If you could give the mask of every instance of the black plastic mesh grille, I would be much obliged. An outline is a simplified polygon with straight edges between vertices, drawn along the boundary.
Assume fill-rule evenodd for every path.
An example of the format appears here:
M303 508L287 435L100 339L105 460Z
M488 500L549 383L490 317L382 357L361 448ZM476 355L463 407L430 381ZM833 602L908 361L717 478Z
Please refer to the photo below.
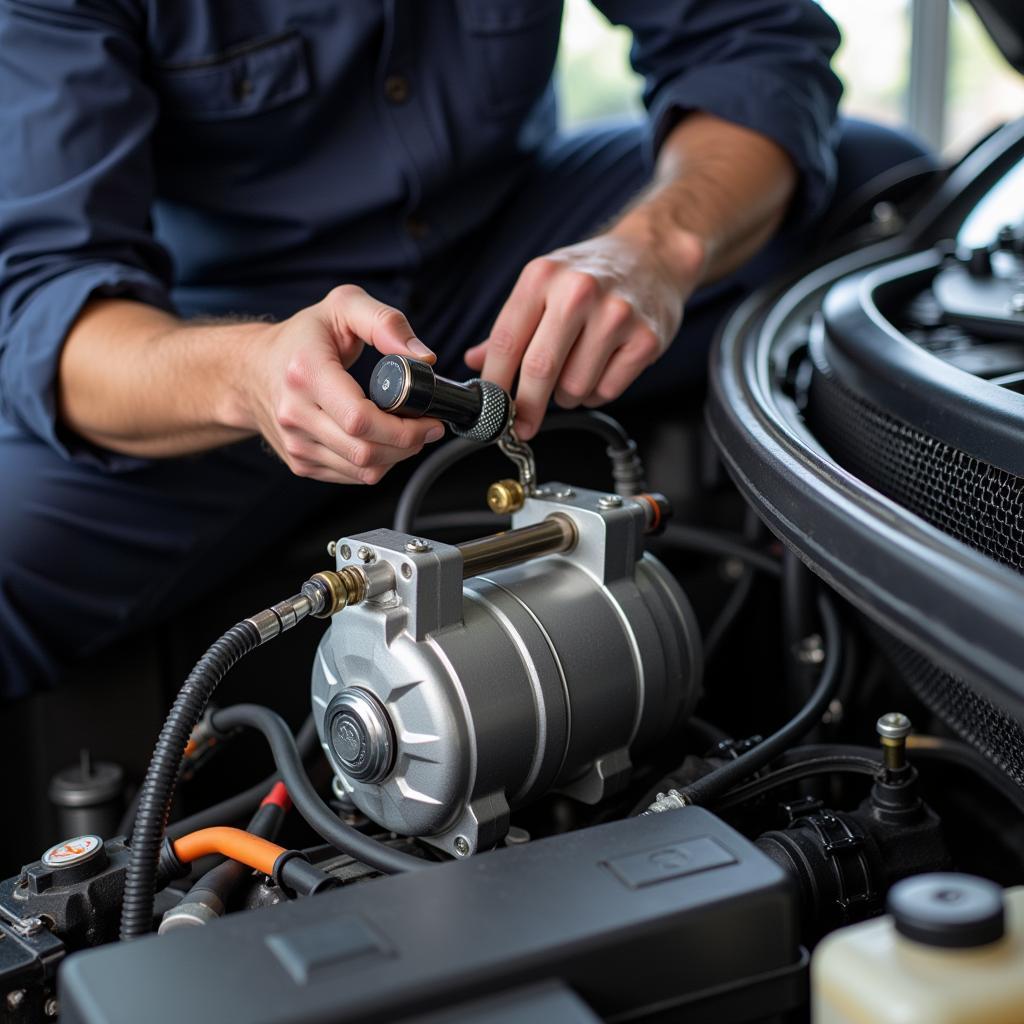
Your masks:
M912 427L854 395L819 367L814 373L807 409L807 421L819 442L847 470L916 515L1005 565L1024 573L1024 480L983 462ZM906 645L882 633L890 658L924 706L1024 788L1024 728L996 705Z
M860 399L825 373L815 372L810 394L808 421L819 441L842 466L910 511L995 560L1024 572L1024 480L979 460L908 425Z
M992 703L978 694L965 682L944 672L914 650L878 630L889 658L923 704L943 721L964 740L990 760L1019 786L1024 787L1024 731L1021 726Z

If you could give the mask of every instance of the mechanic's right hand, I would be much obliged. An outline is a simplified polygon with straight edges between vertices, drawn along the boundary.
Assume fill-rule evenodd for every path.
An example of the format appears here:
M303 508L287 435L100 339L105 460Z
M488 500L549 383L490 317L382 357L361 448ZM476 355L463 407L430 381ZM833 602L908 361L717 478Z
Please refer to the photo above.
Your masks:
M343 285L331 291L323 301L253 335L241 383L249 428L258 430L295 474L327 482L374 484L396 463L419 452L425 444L443 437L444 427L436 418L404 419L383 412L370 401L347 371L367 343L383 354L402 354L432 363L436 356L418 340L403 313L378 301L356 285Z

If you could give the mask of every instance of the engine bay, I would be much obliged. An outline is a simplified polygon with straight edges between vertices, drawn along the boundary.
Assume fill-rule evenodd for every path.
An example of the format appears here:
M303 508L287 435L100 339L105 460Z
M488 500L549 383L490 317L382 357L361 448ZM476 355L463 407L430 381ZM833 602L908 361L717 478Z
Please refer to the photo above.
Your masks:
M1024 212L1019 203L1024 127L1014 124L984 143L887 237L852 243L829 264L798 275L738 310L715 350L709 422L718 453L716 497L704 522L671 514L671 500L649 488L640 449L621 423L599 412L553 416L534 451L516 439L507 395L436 378L426 368L383 360L377 380L381 407L440 408L462 436L422 461L404 487L391 526L331 538L328 564L287 598L240 621L210 646L179 691L138 791L116 825L81 808L76 829L0 884L0 1006L10 1022L221 1021L808 1020L889 1020L876 1007L959 980L1004 1009L1024 997L1024 790L1020 714L1024 704L1019 450L1007 441L1024 422ZM312 661L279 685L309 690L309 718L295 731L273 707L247 702L219 706L214 691L236 662L308 619L329 620ZM245 759L245 735L272 751L274 775L184 815L174 797L225 759ZM476 508L424 516L424 501L441 477L493 442L510 474L476 490ZM548 437L587 435L608 452L607 489L541 476ZM928 460L974 474L970 500Z

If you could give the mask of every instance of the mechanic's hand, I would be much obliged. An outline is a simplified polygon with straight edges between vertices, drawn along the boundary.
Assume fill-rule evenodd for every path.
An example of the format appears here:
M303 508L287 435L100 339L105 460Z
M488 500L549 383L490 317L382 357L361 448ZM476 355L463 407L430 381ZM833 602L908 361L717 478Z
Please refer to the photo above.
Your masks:
M641 239L612 231L532 260L524 269L485 342L466 351L466 364L497 384L509 389L518 370L520 379L515 397L517 434L526 440L539 429L551 396L564 408L599 406L618 397L653 361L664 353L681 325L684 301L696 286L696 270L683 278Z
M331 291L324 300L257 335L246 361L248 373L243 388L251 422L295 474L333 483L377 483L392 465L419 452L425 443L439 440L445 432L441 422L433 418L402 419L381 411L370 401L347 371L367 343L382 353L404 354L420 360L434 361L434 354L418 340L405 317L398 311L379 302L355 285L344 285Z

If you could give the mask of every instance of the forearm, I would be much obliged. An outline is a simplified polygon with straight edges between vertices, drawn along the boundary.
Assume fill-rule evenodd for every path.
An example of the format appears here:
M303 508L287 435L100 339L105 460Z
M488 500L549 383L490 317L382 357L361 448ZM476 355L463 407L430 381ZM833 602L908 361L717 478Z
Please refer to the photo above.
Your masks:
M58 373L58 398L60 417L65 426L92 443L117 452L144 457L162 457L189 454L240 440L255 431L243 422L234 402L235 384L249 343L270 325L258 323L189 324L153 307L127 300L107 299L91 302L77 320L63 348Z
M796 167L782 148L763 135L697 111L684 118L667 137L660 151L653 184L632 203L609 233L631 238L655 249L689 291L731 273L749 259L772 237L784 218L797 183Z

